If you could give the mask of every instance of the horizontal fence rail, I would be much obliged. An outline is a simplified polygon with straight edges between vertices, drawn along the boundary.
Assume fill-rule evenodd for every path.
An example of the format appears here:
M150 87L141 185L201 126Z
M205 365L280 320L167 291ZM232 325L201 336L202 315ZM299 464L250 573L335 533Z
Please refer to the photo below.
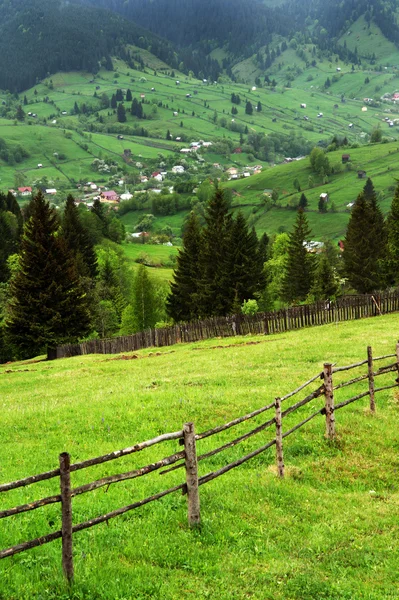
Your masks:
M232 315L225 317L217 317L156 329L150 329L128 336L89 341L79 344L70 344L48 349L48 359L64 358L90 354L114 354L135 351L152 347L164 347L186 342L193 342L220 337L230 337L238 335L268 335L302 328L382 315L399 311L399 289L389 293L369 295L345 296L334 301L323 301L270 312L258 313L254 315Z
M73 534L108 521L113 518L179 491L187 496L189 526L197 526L200 522L200 505L199 488L256 457L276 445L276 463L278 476L283 479L285 470L283 448L284 440L319 415L325 415L326 437L332 440L335 436L335 411L369 395L370 401L369 407L373 414L376 410L375 394L398 387L399 377L392 383L375 388L375 378L392 373L399 374L399 342L395 354L373 357L371 347L367 347L367 359L343 367L325 363L321 371L291 392L249 413L195 435L194 423L185 423L180 431L162 434L141 443L94 458L71 464L69 454L63 452L59 458L59 468L12 482L0 485L0 494L55 477L60 479L60 493L12 508L0 511L0 519L35 510L54 503L61 503L61 529L0 551L0 560L62 538L62 567L67 580L71 582L74 576L73 553ZM161 476L185 467L185 481L143 499L75 525L72 518L72 500L79 495L121 482L138 478L158 471ZM185 448L143 467L98 479L74 488L71 484L71 476L74 472L133 454L167 441L176 441ZM259 447L229 463L204 475L198 476L198 463L233 447L274 426L275 430L274 437ZM233 439L207 452L197 455L197 444L203 440L245 423L272 409L275 413L266 421ZM284 419L323 395L325 404L287 430L283 429ZM368 389L335 405L334 391L368 380ZM366 366L368 372L334 385L333 381L336 374ZM318 380L323 382L301 399L282 410L282 404ZM397 360L393 363L384 365L376 370L373 363L393 357Z

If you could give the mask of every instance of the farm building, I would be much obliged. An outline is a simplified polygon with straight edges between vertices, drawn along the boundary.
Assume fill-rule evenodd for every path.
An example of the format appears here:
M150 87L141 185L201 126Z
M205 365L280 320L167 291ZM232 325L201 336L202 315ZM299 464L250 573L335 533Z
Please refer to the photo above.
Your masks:
M321 193L320 196L320 200L323 200L326 204L329 200L329 196L328 193Z
M18 194L21 196L27 196L31 194L32 192L32 188L30 187L19 187L18 190Z
M365 178L366 176L366 171L362 170L359 170L357 173L358 178L361 179Z
M306 103L301 103L300 106L300 108L305 109L306 109L307 106Z
M342 164L348 163L350 160L350 154L342 154Z
M115 191L111 190L109 191L105 191L101 193L100 197L100 201L105 202L119 202L119 198L118 194Z

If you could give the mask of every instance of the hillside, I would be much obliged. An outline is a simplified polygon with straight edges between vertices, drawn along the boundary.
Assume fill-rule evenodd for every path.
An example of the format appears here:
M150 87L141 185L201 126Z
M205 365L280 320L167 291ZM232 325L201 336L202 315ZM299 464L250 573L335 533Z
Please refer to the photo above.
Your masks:
M398 488L397 483L397 393L390 391L377 395L377 416L369 414L366 398L336 412L337 442L329 444L324 437L324 417L318 417L284 441L285 481L277 480L273 449L200 489L203 525L197 532L187 530L186 499L177 493L98 527L74 535L75 578L74 597L175 599L216 597L221 599L334 600L383 600L396 597L398 560L397 533ZM392 335L398 317L393 315L267 337L217 340L162 349L158 354L142 350L136 360L114 360L116 356L91 356L52 362L16 363L0 367L0 393L3 405L0 438L3 451L0 472L1 483L57 467L59 451L69 451L74 462L121 448L168 431L177 431L185 421L194 421L198 433L253 410L286 393L319 372L324 361L350 364L364 358L368 343L378 355L392 353L396 340ZM70 597L62 577L59 541L3 560L0 595L8 600ZM182 481L182 471L159 477L157 473L133 483L126 481L74 499L74 523L94 517ZM1 549L59 528L59 506L54 505L7 520L7 526L0 529ZM72 475L74 486L96 478L137 467L176 451L176 442L143 453ZM200 463L200 474L209 472L267 442L273 435L272 430ZM56 479L2 495L2 507L6 508L59 492ZM336 392L336 403L362 391L366 384L358 383L350 392L345 388ZM320 398L299 411L302 419L322 405ZM235 437L228 431L219 435L220 445ZM286 428L298 422L299 414L283 422ZM203 440L200 453L215 446ZM250 429L242 425L236 436ZM344 373L334 381L347 380Z

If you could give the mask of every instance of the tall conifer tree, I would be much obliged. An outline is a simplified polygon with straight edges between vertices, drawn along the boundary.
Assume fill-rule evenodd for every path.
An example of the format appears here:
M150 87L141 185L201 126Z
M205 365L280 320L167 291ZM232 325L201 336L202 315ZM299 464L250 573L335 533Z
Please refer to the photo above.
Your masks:
M395 191L387 221L387 269L389 277L389 283L395 285L399 284L399 184Z
M19 357L28 358L43 352L49 347L64 343L73 342L88 332L90 326L86 298L80 287L73 258L62 237L58 234L59 227L57 216L39 192L32 202L31 211L32 216L26 224L21 243L20 268L11 284L11 297L6 324L6 332Z
M199 265L199 257L201 246L201 232L198 217L194 212L191 212L187 223L183 237L183 246L178 255L176 267L170 293L167 299L167 313L176 321L188 321L198 317L198 287Z
M282 288L284 300L288 302L302 301L305 300L311 288L313 282L314 260L314 256L306 251L305 243L310 239L311 233L306 216L302 209L299 208L295 225L293 230L289 235L288 257L286 267Z
M75 204L74 199L71 195L68 195L66 202L64 214L62 220L62 234L66 242L68 247L73 254L75 258L77 270L79 275L85 277L95 277L97 273L97 258L88 232L82 224L79 218L79 211Z
M205 226L202 233L199 275L198 293L199 315L204 316L219 316L227 314L231 307L231 297L228 254L230 241L232 217L229 210L229 206L222 189L218 188L210 200L205 213Z

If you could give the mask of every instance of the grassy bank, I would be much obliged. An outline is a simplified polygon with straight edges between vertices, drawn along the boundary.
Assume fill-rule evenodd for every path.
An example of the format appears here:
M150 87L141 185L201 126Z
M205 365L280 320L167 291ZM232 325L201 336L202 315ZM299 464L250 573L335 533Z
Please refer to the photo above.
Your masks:
M286 480L277 481L273 449L200 489L203 525L199 531L189 531L186 522L186 500L177 494L74 536L76 582L69 593L62 578L59 541L1 562L0 598L10 600L61 598L120 599L229 598L284 599L394 599L397 593L398 546L397 421L399 407L393 390L377 396L377 416L368 413L366 398L336 413L338 440L333 445L324 439L324 418L316 419L285 441ZM178 346L158 352L140 351L135 360L120 360L113 356L90 356L53 362L17 363L0 367L0 394L2 410L0 480L4 482L56 467L59 451L70 451L73 462L118 449L168 431L176 431L185 421L194 421L199 432L268 403L277 395L283 395L322 369L324 360L346 364L364 358L369 343L379 355L394 351L398 315L390 316L287 333L271 337L239 338ZM94 517L181 482L185 476L179 471L160 477L157 473L139 481L121 483L74 499L74 524ZM2 522L0 544L1 549L60 528L58 504ZM136 468L178 450L177 444L169 443L130 457L72 475L74 486L106 475ZM274 435L270 430L199 465L202 475L266 443ZM1 509L59 492L56 479L0 496ZM243 427L199 443L199 452L205 452L253 427ZM285 430L322 405L319 398L283 423ZM337 402L365 389L365 383L336 392ZM393 381L392 374L378 380L387 384Z

